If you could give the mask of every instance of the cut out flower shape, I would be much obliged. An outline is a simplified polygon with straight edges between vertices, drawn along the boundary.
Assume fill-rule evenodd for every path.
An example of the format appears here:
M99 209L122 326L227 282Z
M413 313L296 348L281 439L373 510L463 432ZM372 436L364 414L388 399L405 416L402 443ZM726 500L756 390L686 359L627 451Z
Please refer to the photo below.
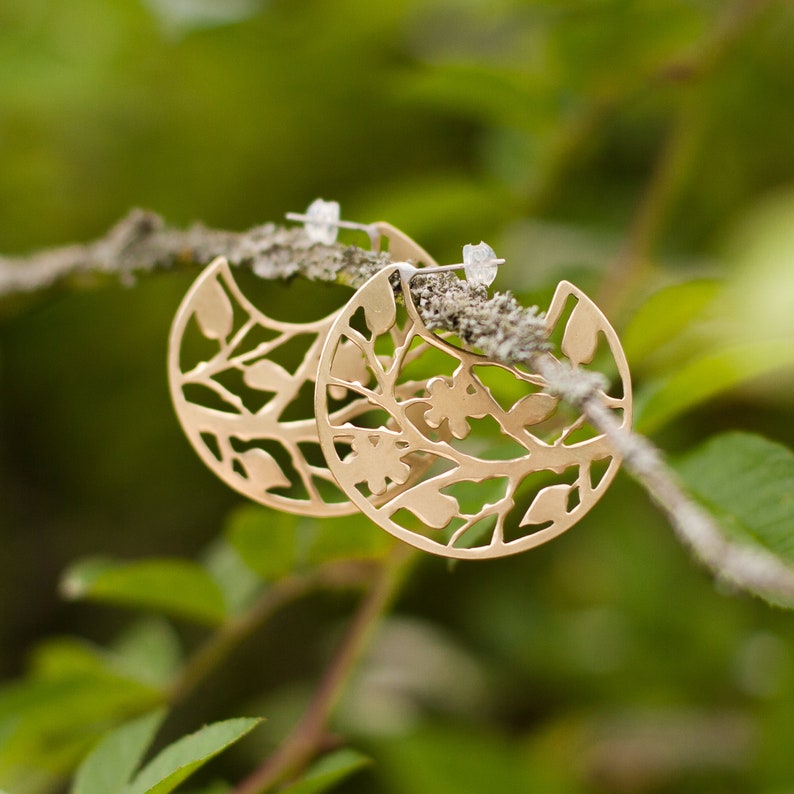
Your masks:
M478 386L476 381L468 374L457 373L453 378L440 377L431 379L426 386L430 396L431 408L425 412L425 420L430 427L438 429L445 419L453 436L462 440L471 432L467 418L482 418L489 414L491 406L491 399L489 394Z
M348 465L355 467L359 482L366 482L369 489L374 495L380 495L386 492L388 478L400 486L407 481L411 470L410 466L401 460L401 455L405 454L405 443L398 437L374 431L369 431L356 436L352 442L352 454L345 460Z

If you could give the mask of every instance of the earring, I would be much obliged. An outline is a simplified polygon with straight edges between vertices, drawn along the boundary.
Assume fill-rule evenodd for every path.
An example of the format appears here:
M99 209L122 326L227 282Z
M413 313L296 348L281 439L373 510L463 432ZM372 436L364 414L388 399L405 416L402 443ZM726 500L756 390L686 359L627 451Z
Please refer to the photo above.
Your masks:
M415 276L461 266L417 270L408 262L386 266L365 283L333 321L320 357L315 396L319 440L329 468L344 493L368 517L390 533L415 547L441 556L464 559L501 557L535 547L561 534L582 517L604 493L620 466L620 457L607 438L588 426L583 415L567 414L541 375L503 364L456 345L427 328L412 297L410 282ZM631 425L632 401L629 369L617 335L602 313L582 291L565 280L558 285L545 316L545 332L549 338L559 337L559 350L573 368L589 364L601 352L614 363L619 377L618 393L601 395L606 405L620 415L623 428ZM463 249L468 279L487 285L494 279L496 262L491 249L483 244ZM368 401L371 411L345 418L333 410L333 397L343 389ZM340 375L340 368L353 345L367 363L367 382ZM427 380L412 381L423 353L444 373ZM400 325L400 341L386 361L377 354L382 338ZM401 326L392 282L398 277L407 318ZM524 512L519 521L508 519L518 507ZM501 432L501 442L494 443L494 428ZM409 484L397 491L393 484Z
M219 256L198 277L185 296L175 316L169 337L168 370L172 401L185 434L204 463L227 484L245 496L264 505L304 515L335 516L348 514L356 510L337 486L320 452L314 416L307 410L300 412L301 391L314 383L322 345L338 312L315 322L295 323L274 320L255 307L240 290L227 260ZM433 259L407 235L387 223L359 224L339 220L339 204L316 200L303 215L288 214L289 218L303 221L310 243L334 244L339 228L357 229L369 235L373 250L380 251L385 238L391 258L435 266ZM344 379L365 380L364 367L356 347L337 345L334 373ZM353 399L337 400L329 415L335 423L352 420L369 407L366 401L352 394ZM296 368L288 368L276 361L291 345L308 340L304 356ZM342 397L349 393L329 388L329 398Z

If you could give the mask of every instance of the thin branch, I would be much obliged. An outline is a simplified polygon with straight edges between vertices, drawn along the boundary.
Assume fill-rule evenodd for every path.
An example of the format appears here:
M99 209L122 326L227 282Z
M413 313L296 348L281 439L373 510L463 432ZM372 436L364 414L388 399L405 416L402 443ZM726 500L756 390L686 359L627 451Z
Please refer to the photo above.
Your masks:
M312 280L346 282L348 278L362 277L387 261L383 256L354 247L339 245L327 246L312 244L301 227L287 228L268 223L243 232L219 231L197 224L185 230L169 227L158 214L142 210L133 210L104 236L88 244L72 244L39 252L26 256L0 257L0 298L33 293L53 287L76 277L112 275L127 283L138 275L152 271L208 263L217 256L225 256L231 264L247 266L264 279L282 279L301 274Z
M704 121L702 97L696 92L697 85L716 69L756 20L775 0L739 0L725 10L712 31L690 55L669 62L652 75L646 90L661 82L683 83L680 102L671 122L670 127L636 207L621 248L605 275L597 301L601 308L611 314L618 308L645 272L655 244L663 230L671 208L679 195L692 162L697 153Z
M648 494L670 523L679 538L694 554L696 558L713 572L718 578L734 587L767 597L774 601L794 602L794 570L762 548L730 542L710 514L688 495L672 469L666 464L660 451L646 438L623 427L614 412L609 409L597 387L584 388L571 377L574 371L546 358L536 362L553 391L570 403L580 408L593 426L606 436L623 460L623 465Z
M310 704L299 723L271 756L246 779L233 789L232 794L263 794L277 783L297 774L325 745L329 719L379 619L388 608L402 583L410 561L416 554L400 544L395 546L391 558L384 561L378 578L362 601L318 687Z
M226 658L241 642L260 628L278 611L288 604L324 586L359 585L372 581L372 565L345 562L334 565L327 565L309 575L288 577L273 585L267 590L242 614L226 623L205 642L187 661L173 685L169 694L169 702L175 704L185 701L195 690Z
M135 210L105 237L86 245L50 250L24 258L0 258L0 296L46 288L75 275L94 272L118 274L121 278L135 273L187 263L204 263L221 254L238 266L249 266L263 279L286 278L299 274L309 279L357 284L388 262L388 256L351 247L312 245L302 228L286 229L270 223L243 233L222 232L198 226L182 231L167 228L158 216ZM687 494L658 451L648 440L619 428L603 400L603 379L596 373L560 369L552 372L541 372L557 395L584 411L591 423L610 440L624 459L626 467L668 518L679 537L717 576L752 592L788 599L794 598L794 572L769 553L727 542L716 522ZM499 363L528 365L534 372L548 347L543 315L534 307L525 309L509 294L496 294L489 298L483 289L447 275L430 275L412 280L412 297L427 327L450 332Z

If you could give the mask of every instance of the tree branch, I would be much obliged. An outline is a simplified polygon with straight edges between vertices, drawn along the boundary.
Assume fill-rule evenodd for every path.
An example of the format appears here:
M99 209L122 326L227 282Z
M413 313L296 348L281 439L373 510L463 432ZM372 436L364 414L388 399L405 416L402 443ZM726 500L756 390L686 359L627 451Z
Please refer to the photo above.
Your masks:
M139 274L182 266L207 264L217 256L225 256L232 265L248 266L263 279L284 279L300 274L312 280L354 282L388 261L384 256L353 247L313 245L301 227L287 228L268 223L243 232L219 231L197 224L185 230L169 227L158 214L136 209L115 225L105 236L87 244L72 244L35 253L28 256L0 257L0 298L33 293L56 286L73 278L97 275L112 275L127 283Z
M776 598L794 601L794 572L770 553L728 542L714 519L688 496L671 469L664 463L661 453L645 438L621 429L610 411L595 397L602 384L592 379L592 374L548 363L552 360L541 355L548 350L544 320L535 307L525 309L509 294L496 294L489 298L483 288L444 274L413 279L412 295L427 327L450 331L491 358L505 364L527 364L544 376L558 396L582 410L594 427L607 436L624 459L625 469L637 480L669 520L681 540L719 577L737 587ZM216 255L226 256L232 264L249 267L263 279L287 278L300 275L308 279L358 285L389 261L388 254L377 254L351 246L312 244L301 227L287 229L271 223L240 233L219 231L196 225L186 230L170 229L158 215L136 210L114 227L106 236L86 245L72 245L24 257L0 258L0 298L45 289L76 276L94 273L114 274L123 279L157 269L210 262Z
M383 562L379 576L365 596L330 662L309 706L298 724L273 754L247 778L234 788L232 794L263 794L276 784L297 774L322 748L325 743L329 719L379 619L388 608L397 593L410 563L417 556L414 551L398 543L388 559Z

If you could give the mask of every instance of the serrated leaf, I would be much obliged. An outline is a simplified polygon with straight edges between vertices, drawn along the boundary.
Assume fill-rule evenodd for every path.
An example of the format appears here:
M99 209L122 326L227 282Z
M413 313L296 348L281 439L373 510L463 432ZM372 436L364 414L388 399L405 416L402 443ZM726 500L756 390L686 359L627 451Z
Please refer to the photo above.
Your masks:
M31 678L3 687L0 691L0 733L4 734L0 755L0 774L4 782L13 787L12 780L25 780L35 773L62 776L71 770L86 754L107 726L154 707L163 701L161 693L136 681L132 681L108 669L82 672L64 671L63 677Z
M280 794L321 794L370 763L370 759L360 753L350 749L344 749L332 753L324 757L311 766L305 775L298 781L282 789Z
M676 463L676 468L690 492L715 514L726 531L737 539L762 545L787 563L794 564L794 452L782 445L757 435L739 432L732 432L715 436Z
M636 429L643 434L652 433L678 415L715 396L760 375L794 364L794 345L789 339L773 341L735 347L706 355L691 362L674 372L670 377L651 386L638 396L635 403L636 415Z
M723 283L715 279L699 279L668 286L651 295L633 316L622 335L623 348L628 360L633 364L640 364L643 359L675 338L713 301Z
M133 781L123 788L122 794L168 794L203 765L246 735L263 720L256 718L238 718L212 724L168 746L140 771Z
M231 332L234 320L234 314L230 299L215 277L203 283L193 299L196 320L202 332L207 338L219 340L226 339Z
M105 561L99 566L94 560L74 565L66 573L61 586L62 592L68 597L160 611L214 625L222 622L227 615L223 595L218 585L204 568L190 561L181 559L150 559L137 562L127 563Z
M71 790L71 794L118 794L127 783L142 759L163 721L165 712L162 708L120 727L105 736L83 762L77 771Z

